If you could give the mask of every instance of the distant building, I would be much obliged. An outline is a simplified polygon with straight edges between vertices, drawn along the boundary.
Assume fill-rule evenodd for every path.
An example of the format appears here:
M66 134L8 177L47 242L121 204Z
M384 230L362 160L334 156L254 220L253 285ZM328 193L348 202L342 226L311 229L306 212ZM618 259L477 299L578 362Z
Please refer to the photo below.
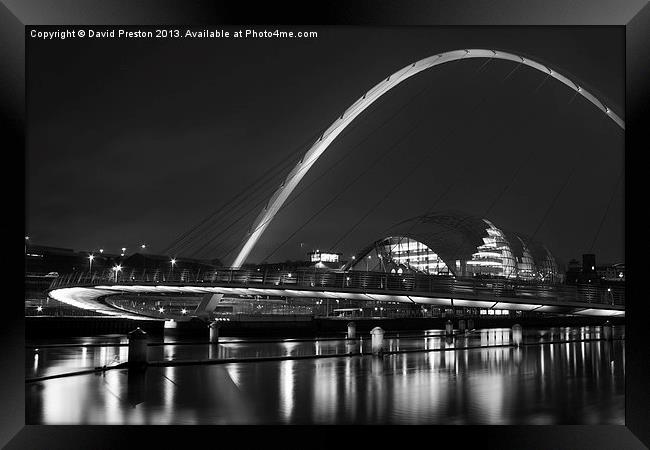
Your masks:
M323 269L331 269L336 270L341 269L345 262L340 260L341 253L323 253L318 250L307 254L308 260L288 260L283 262L273 263L262 263L257 265L249 264L244 265L243 268L255 269L259 269L263 271L307 271Z
M315 263L319 262L328 263L338 263L341 255L341 253L334 253L322 252L319 250L314 251L308 254L310 261Z
M47 246L35 245L28 245L25 251L25 275L34 275L61 274L82 271L89 271L91 266L91 262L90 258L91 252L78 252L71 249ZM93 272L102 270L109 267L112 267L119 256L103 253L93 254L92 265Z
M396 225L380 238L359 251L344 268L349 270L378 271L390 273L418 273L459 277L482 276L549 282L560 282L562 278L555 258L545 245L525 235L500 228L488 219L457 211L446 211L438 213L431 213L408 220Z
M171 257L160 255L136 253L123 256L104 252L76 251L72 249L34 245L28 245L25 251L25 275L31 279L47 276L54 277L75 272L91 272L99 276L111 276L114 267L120 265L122 276L154 281L161 281L171 275L177 276L192 272L194 274L211 271L219 265L219 260L208 261L186 258L175 258L172 268Z
M564 281L568 284L583 284L581 283L608 284L620 282L625 282L625 263L609 264L597 264L595 254L584 254L582 263L574 259L569 261Z
M565 284L576 284L581 276L582 270L582 265L579 261L575 259L571 259L567 265L567 270L565 276Z

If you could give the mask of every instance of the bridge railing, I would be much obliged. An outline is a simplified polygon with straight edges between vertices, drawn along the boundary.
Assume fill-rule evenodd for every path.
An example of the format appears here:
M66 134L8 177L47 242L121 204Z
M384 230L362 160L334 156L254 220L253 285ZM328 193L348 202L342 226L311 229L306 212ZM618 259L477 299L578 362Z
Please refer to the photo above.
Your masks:
M396 292L431 293L441 296L455 298L461 296L484 297L499 299L543 299L561 302L578 302L625 306L625 287L616 285L602 286L589 284L585 285L544 284L539 282L501 278L455 277L440 275L412 274L390 274L382 272L373 272L330 270L304 270L290 271L263 269L226 269L192 272L188 270L179 271L162 274L158 272L148 273L134 269L125 269L115 272L76 272L59 276L53 280L50 289L75 286L150 284L182 285L187 284L224 285L255 287L275 287L356 290L360 292L370 292L385 291L389 295Z

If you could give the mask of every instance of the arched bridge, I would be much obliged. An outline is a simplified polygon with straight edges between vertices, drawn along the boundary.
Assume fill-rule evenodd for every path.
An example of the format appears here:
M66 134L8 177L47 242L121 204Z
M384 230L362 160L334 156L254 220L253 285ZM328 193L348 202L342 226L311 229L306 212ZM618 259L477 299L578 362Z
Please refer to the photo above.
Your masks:
M442 53L428 57L408 65L385 78L364 94L338 117L312 145L296 166L290 172L282 184L271 196L266 205L256 218L239 252L232 263L232 267L240 267L244 262L265 230L303 178L319 158L342 131L379 98L404 81L425 70L450 62L464 59L481 58L509 60L542 72L562 83L599 109L621 129L625 128L624 121L610 108L579 84L549 67L529 58L507 52L485 49L462 49Z
M254 269L224 269L213 272L177 274L174 279L141 279L83 273L67 275L54 280L48 293L51 298L74 306L107 314L134 318L138 312L120 310L106 300L111 296L126 294L189 294L202 295L204 299L196 313L205 312L211 298L226 295L244 295L323 299L328 298L360 301L391 302L448 307L463 307L611 317L625 315L625 287L545 284L499 278L465 278L420 274L404 274L400 275L377 272L330 270L307 270L289 271Z

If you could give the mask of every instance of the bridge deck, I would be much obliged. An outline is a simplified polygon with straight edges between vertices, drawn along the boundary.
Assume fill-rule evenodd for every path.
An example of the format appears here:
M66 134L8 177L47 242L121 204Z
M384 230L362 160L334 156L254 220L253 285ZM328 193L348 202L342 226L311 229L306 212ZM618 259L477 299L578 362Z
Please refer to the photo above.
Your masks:
M203 295L207 294L276 296L299 298L327 298L363 301L396 302L447 307L466 307L605 316L625 316L624 287L576 286L533 283L520 280L497 279L459 278L415 274L397 275L376 272L340 271L310 271L265 273L255 270L224 270L200 276L181 272L175 279L153 280L122 277L104 277L87 274L74 274L55 280L51 285L49 295L54 299L83 308L114 315L121 312L102 300L105 296L129 293L160 294L167 293Z

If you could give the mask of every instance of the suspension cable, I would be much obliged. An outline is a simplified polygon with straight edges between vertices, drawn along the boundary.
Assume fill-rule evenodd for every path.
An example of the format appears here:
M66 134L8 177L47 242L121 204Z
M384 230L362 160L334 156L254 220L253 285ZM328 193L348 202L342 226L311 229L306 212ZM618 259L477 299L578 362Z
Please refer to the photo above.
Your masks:
M483 214L483 217L487 217L489 213L503 196L507 190L511 187L528 160L528 157L533 153L530 149L529 152L522 158L521 162L510 179L489 205ZM550 75L547 75L538 85L531 94L534 95L538 92L548 79ZM461 225L471 219L472 215L461 219L457 225ZM411 231L417 224L415 221L407 231ZM568 107L575 98L575 94L567 104ZM460 245L455 248L454 253L458 252ZM523 128L522 129L521 127L517 129L520 134ZM496 137L498 133L492 135L492 139ZM434 234L435 236L444 232L439 232ZM529 119L525 124L532 123ZM562 114L566 114L566 108Z
M596 242L602 227L604 223L611 205L615 196L618 185L623 177L624 171L621 171L612 189L612 192L606 208L598 227L590 247L589 248L589 253L591 253L594 246Z
M383 152L375 159L371 165L367 166L365 170L361 172L336 195L333 197L297 229L286 239L281 243L269 254L263 259L266 260L291 239L295 235L339 198L353 185L367 173L392 150L400 144L405 137L409 136L421 125L423 121L419 121L408 133L400 138Z
M166 253L178 245L192 233L197 230L215 216L220 213L230 205L248 193L249 191L258 189L257 185L261 183L263 185L267 183L280 172L298 156L305 146L309 142L319 135L322 132L320 131L309 138L304 142L290 152L282 159L278 162L262 177L257 179L232 197L224 204L210 214L199 223L180 235L169 245L162 252ZM266 177L270 179L265 180Z
M420 89L417 93L409 98L407 102L402 105L399 109L377 126L373 131L369 133L358 143L332 166L323 173L308 185L302 188L300 192L284 204L278 211L279 212L283 210L303 194L314 184L341 162L353 154L353 151L357 149L371 137L374 136L375 132L380 129L398 115L417 98L420 98L430 90L434 86L431 84L427 84L424 88ZM260 224L253 230L246 234L247 235L256 231L270 221L271 217L264 222ZM224 257L228 255L244 242L245 238L244 238L234 247L229 250Z
M424 162L434 156L433 152L429 152L413 166L413 168L402 177L400 181L396 184L376 203L350 228L332 245L331 250L333 251L339 243L343 240L352 232L373 212L400 186L405 182L419 169L424 166ZM443 138L439 143L438 146L442 145L453 133L458 131L463 125L462 123L460 126L451 129ZM470 114L474 113L480 106L484 104L491 92L487 95L484 95L480 101L474 105L470 112ZM511 76L522 63L520 62L517 66L508 73L501 81L502 84ZM484 65L483 65L473 74L476 75Z
M366 121L371 117L372 117L373 112L375 112L379 110L378 106L380 106L384 101L385 103L385 98L383 97L375 104L375 108L373 108L369 114L365 114L360 120L356 121L355 126L356 127L357 127L365 121ZM324 128L323 128L314 136L318 138L318 140L319 140L325 137L324 133L328 130ZM348 127L338 136L341 138L352 131L352 128ZM298 153L303 148L306 144L304 144L298 149ZM413 69L410 66L406 73L401 76L403 76L411 70ZM211 215L214 215L222 211L221 210L221 209L217 211ZM293 154L294 153L290 154L288 158L290 159ZM228 228L233 225L232 223ZM413 98L417 97L417 95L413 97ZM412 97L409 101L409 103L412 99ZM279 169L283 171L283 168ZM257 189L261 189L261 186L260 188ZM219 233L222 234L224 233Z

